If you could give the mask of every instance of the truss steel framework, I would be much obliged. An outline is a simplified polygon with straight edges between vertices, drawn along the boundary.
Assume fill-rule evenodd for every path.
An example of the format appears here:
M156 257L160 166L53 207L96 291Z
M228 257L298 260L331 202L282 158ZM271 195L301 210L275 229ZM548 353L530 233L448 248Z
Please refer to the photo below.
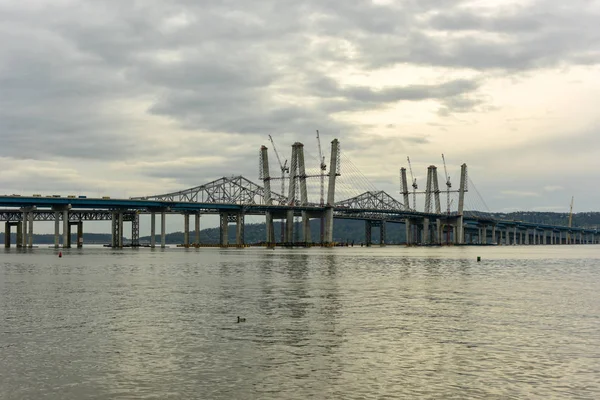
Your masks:
M90 211L71 211L69 213L69 221L107 221L112 220L112 211L98 211L94 210ZM23 212L18 210L2 210L0 213L0 221L22 221L23 217ZM55 211L30 211L34 221L54 221L56 216ZM124 212L123 217L124 221L133 221L137 212L130 211L132 212ZM63 212L58 212L59 220L63 221Z
M258 185L242 176L233 176L231 177L224 177L203 185L181 191L158 195L134 198L133 199L167 201L180 202L226 204L264 204L264 188ZM275 202L284 203L286 197L271 191L271 197Z
M405 211L405 206L385 192L383 191L368 191L358 196L348 199L340 201L335 203L335 207L342 207L352 209L359 209L363 210L367 209L378 210L396 210L399 212Z

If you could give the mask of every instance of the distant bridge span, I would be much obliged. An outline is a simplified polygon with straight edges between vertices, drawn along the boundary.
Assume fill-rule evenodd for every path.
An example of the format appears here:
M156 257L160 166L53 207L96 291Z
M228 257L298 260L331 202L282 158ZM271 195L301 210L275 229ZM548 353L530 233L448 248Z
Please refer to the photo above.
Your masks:
M280 194L271 190L267 148L262 146L260 156L262 186L242 176L224 177L200 186L170 193L125 199L104 198L88 198L84 196L0 196L0 207L9 207L0 211L0 220L5 221L5 246L10 246L10 233L12 226L17 228L17 246L32 247L33 221L55 221L55 247L60 247L60 226L62 221L62 245L69 248L71 225L77 225L78 237L82 237L83 221L112 220L112 247L123 247L123 224L126 220L132 224L132 245L139 245L139 214L150 213L151 247L156 245L156 214L160 215L160 245L165 246L165 218L167 213L184 214L184 246L199 245L200 214L218 214L220 218L220 245L228 246L228 224L236 223L236 245L244 245L244 216L249 215L264 215L267 227L265 241L266 246L304 244L334 245L333 219L352 219L365 221L365 243L370 246L372 227L380 227L380 244L385 244L387 223L401 223L405 225L406 244L438 245L443 244L550 244L599 243L598 230L495 219L468 214L463 211L466 183L466 164L462 165L458 211L441 213L436 171L434 166L429 166L425 206L425 211L421 212L408 207L408 189L405 183L402 191L403 203L383 191L368 191L351 198L335 201L336 178L339 174L339 143L334 139L331 146L330 172L326 175L328 182L327 199L321 204L308 201L302 144L296 142L293 147L288 194ZM319 219L322 233L317 241L311 237L310 220ZM282 220L283 231L280 240L276 240L273 222L276 218ZM190 215L195 217L195 241L190 241ZM296 241L298 225L302 233L302 240ZM295 218L301 219L301 223L294 223ZM406 175L401 178L406 183Z

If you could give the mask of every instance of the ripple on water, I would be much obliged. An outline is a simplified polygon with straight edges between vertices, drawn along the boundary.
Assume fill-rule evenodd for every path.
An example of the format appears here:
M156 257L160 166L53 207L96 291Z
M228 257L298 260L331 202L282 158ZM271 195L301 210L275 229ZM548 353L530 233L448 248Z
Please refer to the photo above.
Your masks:
M544 253L530 253L526 248L370 249L227 250L110 252L93 248L70 254L59 263L51 250L36 249L33 253L5 252L0 267L0 350L0 398L37 398L42 394L49 399L114 398L304 399L309 398L379 399L422 398L600 398L600 333L600 274L593 246L583 248L576 257L572 249L549 246ZM248 319L238 325L237 315ZM482 263L475 262L476 255L482 255Z

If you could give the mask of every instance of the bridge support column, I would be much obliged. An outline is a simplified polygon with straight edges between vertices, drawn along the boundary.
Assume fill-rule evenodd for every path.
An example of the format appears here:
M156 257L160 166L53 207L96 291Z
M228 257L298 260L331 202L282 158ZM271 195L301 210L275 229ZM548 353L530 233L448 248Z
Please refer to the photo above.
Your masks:
M239 248L240 247L244 246L245 243L244 238L244 214L240 212L236 214L236 244Z
M166 246L166 213L165 211L161 211L161 248L165 248Z
M457 242L459 244L464 244L465 242L464 218L461 214L458 218L457 225L457 237L458 235Z
M306 211L302 211L302 223L303 241L305 244L305 246L310 246L312 242L312 239L310 227L310 219L307 212Z
M54 248L59 248L60 244L60 212L55 210L54 215L54 219L55 217L54 224Z
M228 218L229 216L227 212L221 212L220 215L220 243L219 243L221 247L228 247Z
M69 233L69 210L65 208L62 212L63 224L63 245L62 243L63 248L69 248L69 240L70 242ZM113 213L113 217L114 219L114 215Z
M332 207L328 207L325 212L325 245L328 246L332 246L333 244L333 209Z
M77 222L77 248L82 248L83 244L83 221L81 220Z
M184 213L184 242L183 244L185 248L189 248L190 244L190 239L189 241L190 234L189 230L190 230L190 217L188 213Z
M34 207L30 207L23 209L23 213L22 222L23 228L22 247L29 247L29 248L33 247L33 224L34 212L33 214Z
M138 212L135 212L133 216L131 227L132 228L131 233L131 246L134 247L138 247L138 249L140 244L139 240L139 236L140 216Z
M151 223L150 232L150 246L151 248L155 248L156 242L156 214L153 210L150 215L150 225Z
M10 248L11 242L11 226L9 221L6 221L5 226L5 231L4 235L5 243L5 248Z
M22 223L22 236L21 247L26 248L27 246L27 240L28 220L28 211L24 210L23 209L21 225Z
M422 243L427 245L431 243L430 239L429 220L426 216L423 220L423 238Z
M493 244L497 244L496 235L496 224L492 225L491 238L491 240Z
M23 226L21 222L19 221L15 223L17 231L16 234L16 247L18 248L22 247L23 235L23 231L22 233Z
M111 244L113 248L123 248L123 211L116 211L112 213L112 244ZM67 225L67 229L69 229L69 225ZM70 237L70 234L67 235Z
M274 229L273 214L270 212L266 212L266 243L267 247L274 247L275 245L275 236Z
M510 240L510 236L509 227L506 227L505 232L505 245L509 245L511 244Z
M406 245L411 245L413 244L411 236L411 222L409 218L406 218L405 221L405 239Z
M442 226L441 219L437 218L436 221L436 244L441 245L443 240L442 237L443 237L442 230ZM439 192L438 195L439 197Z
M380 246L383 247L386 245L386 221L384 220L383 219L380 223Z
M365 220L365 246L370 247L372 244L372 221L368 220Z
M195 214L194 213L195 223L195 239L194 243L196 246L200 244L200 214L199 212Z
M286 245L288 245L292 246L294 241L294 210L288 210L286 216L286 228L285 241Z
M15 226L17 231L17 235L16 247L20 247L19 238L21 228L21 224L20 222L16 222L6 221L5 228L5 247L10 249L11 245L11 230L13 226Z
M338 139L334 139L331 143L331 150L327 199L326 204L327 206L325 216L325 241L327 246L333 245L333 226L334 222L333 213L333 207L335 203L335 190L336 176L340 175L339 154L339 143Z
M33 211L32 211L28 213L28 233L27 231L28 237L27 241L28 243L28 247L31 248L33 247L33 225L34 215Z

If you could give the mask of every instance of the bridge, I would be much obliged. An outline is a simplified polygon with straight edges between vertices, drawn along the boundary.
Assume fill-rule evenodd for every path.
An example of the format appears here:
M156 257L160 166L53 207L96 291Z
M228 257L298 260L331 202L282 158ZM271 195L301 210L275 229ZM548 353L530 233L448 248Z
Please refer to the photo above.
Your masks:
M312 175L306 171L303 143L294 143L288 177L275 178L270 173L268 147L262 146L259 153L261 186L242 176L224 177L202 185L175 192L127 199L103 198L89 198L85 196L26 196L14 194L0 197L0 221L5 221L5 247L11 247L11 228L16 228L16 247L33 247L34 221L54 221L54 247L71 247L71 231L74 226L77 231L77 247L83 246L83 221L111 221L111 247L123 248L124 222L131 223L131 246L139 246L140 214L150 214L150 247L156 247L156 218L160 216L160 246L165 248L166 214L179 214L183 216L184 247L200 246L200 216L208 214L218 215L220 223L220 246L244 246L244 222L247 215L264 216L266 224L264 245L309 246L313 245L332 246L336 244L333 235L333 225L335 219L351 219L365 221L365 245L372 245L372 228L379 228L380 244L385 246L387 225L404 225L407 245L478 244L530 245L553 244L597 244L600 239L599 232L594 229L533 223L498 219L465 210L465 195L468 191L467 164L462 164L459 188L454 193L458 194L457 210L450 211L450 183L446 191L439 190L436 166L428 167L426 190L424 211L418 211L415 199L411 208L405 167L400 170L402 203L384 191L370 190L352 197L336 201L336 181L340 175L340 149L338 139L331 141L329 172ZM314 177L321 178L321 198L319 202L309 201L307 180ZM279 179L288 183L288 193L277 193L271 189L271 182ZM320 222L320 237L313 239L310 229L312 219ZM228 228L232 222L236 226L235 243L229 243ZM444 192L448 199L447 211L442 213L440 196ZM280 237L276 239L274 220L280 220L282 229ZM191 240L190 219L194 217L194 241ZM324 196L324 181L327 177L327 197Z

